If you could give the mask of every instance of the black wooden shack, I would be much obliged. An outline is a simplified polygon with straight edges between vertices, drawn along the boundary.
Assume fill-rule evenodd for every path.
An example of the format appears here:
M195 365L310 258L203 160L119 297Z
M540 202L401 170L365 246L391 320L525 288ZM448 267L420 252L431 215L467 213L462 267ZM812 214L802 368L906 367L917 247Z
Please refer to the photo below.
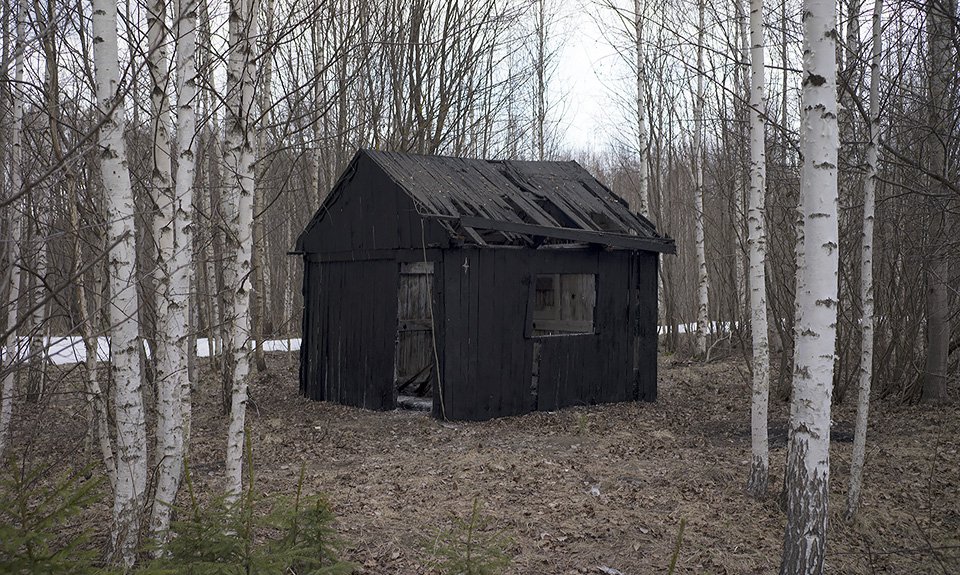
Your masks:
M377 410L393 410L400 401L432 405L433 416L456 420L479 420L571 406L656 398L658 252L675 253L675 245L575 162L492 161L362 150L357 153L297 241L295 253L303 255L303 336L300 353L300 390L306 397Z

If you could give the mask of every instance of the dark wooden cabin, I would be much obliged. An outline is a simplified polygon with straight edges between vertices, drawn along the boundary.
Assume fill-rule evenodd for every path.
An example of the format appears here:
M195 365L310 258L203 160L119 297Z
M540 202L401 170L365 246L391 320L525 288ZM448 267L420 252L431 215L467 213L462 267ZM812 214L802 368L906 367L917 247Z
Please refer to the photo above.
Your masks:
M433 416L456 420L479 420L571 406L656 398L658 253L675 253L675 245L575 162L492 161L359 150L297 241L296 252L303 256L303 336L300 353L300 389L306 397L376 410L394 410L399 400L432 404Z

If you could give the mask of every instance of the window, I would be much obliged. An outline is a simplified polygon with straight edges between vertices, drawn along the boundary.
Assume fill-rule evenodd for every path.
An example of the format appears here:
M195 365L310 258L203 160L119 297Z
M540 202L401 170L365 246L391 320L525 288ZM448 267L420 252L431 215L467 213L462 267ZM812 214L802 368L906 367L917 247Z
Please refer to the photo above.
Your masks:
M596 274L537 274L534 281L532 332L533 337L542 336L594 333L594 312L596 301Z

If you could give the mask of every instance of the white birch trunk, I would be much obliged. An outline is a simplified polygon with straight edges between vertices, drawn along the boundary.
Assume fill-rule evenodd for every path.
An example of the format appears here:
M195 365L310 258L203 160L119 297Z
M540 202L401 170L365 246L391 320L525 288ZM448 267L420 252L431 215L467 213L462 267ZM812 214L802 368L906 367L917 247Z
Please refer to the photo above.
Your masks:
M254 8L254 0L232 0L229 15L231 49L227 74L228 108L226 120L225 150L228 169L227 179L231 192L228 196L237 203L231 215L231 225L234 283L230 284L232 305L232 319L229 345L234 354L230 417L226 456L226 491L230 500L235 502L242 490L242 470L244 450L245 416L251 355L248 345L250 338L250 294L255 154L253 150L253 126L255 66L253 50L258 24Z
M181 329L175 346L180 369L186 374L186 364L196 345L194 335L196 331L189 320L189 309L195 281L193 274L193 235L194 223L193 204L196 154L198 139L196 122L197 80L196 54L197 48L197 0L177 0L176 46L178 94L177 99L177 135L178 165L175 183L174 224L175 239L173 283L175 287L172 300L176 305L173 311L171 324ZM180 380L183 433L183 446L188 445L192 410L191 394L193 381L185 374Z
M105 118L99 132L101 178L105 193L107 211L109 215L108 238L110 249L108 262L111 303L109 310L111 361L117 441L117 481L113 508L114 526L112 536L113 552L128 567L135 562L147 475L147 448L142 394L137 282L135 264L134 204L123 135L124 129L123 108L119 86L119 71L116 3L109 0L91 0L93 12L93 47L98 103Z
M19 201L9 207L8 222L10 233L10 268L8 272L9 300L7 312L7 328L10 332L4 344L6 351L6 361L2 363L3 380L0 386L0 461L3 458L13 414L13 402L18 364L21 362L19 341L15 327L19 321L18 313L20 290L20 268L22 256L21 242L23 214L17 214L17 206L24 203ZM17 4L16 16L15 69L14 74L16 82L13 88L11 143L12 153L10 159L10 194L19 194L23 185L22 176L22 131L24 106L21 87L24 73L24 65L25 11L23 7L24 0L20 0Z
M872 375L874 326L873 254L875 194L878 169L878 142L880 129L879 106L880 61L882 48L881 25L882 0L875 0L873 16L873 34L869 110L869 141L866 152L866 168L864 176L863 225L861 252L861 281L860 292L862 304L861 349L859 372L857 413L854 437L850 479L845 516L846 520L852 520L858 512L862 484Z
M158 322L157 395L157 483L151 521L151 534L160 545L166 542L172 508L179 490L183 467L186 419L185 413L189 413L190 383L188 360L193 331L189 323L190 273L192 266L192 193L194 169L193 160L196 134L194 109L195 87L195 33L196 15L193 3L186 0L177 9L178 104L177 109L178 165L175 190L169 180L169 170L164 177L170 194L160 198L158 266L164 279L158 283ZM155 86L154 96L162 96L164 102L154 109L161 113L161 123L167 120L167 96L163 90L169 79L165 53L155 49L150 55L161 55L155 67L164 84ZM157 41L163 43L166 9L161 0L154 4L154 22L159 21ZM155 148L158 153L164 145L168 155L165 165L156 160L155 177L160 167L170 170L168 138ZM155 137L168 136L166 130L156 130Z
M704 217L703 210L703 162L704 158L702 137L703 132L704 82L704 60L703 56L705 37L705 0L699 0L698 5L697 83L697 89L694 110L693 156L695 185L695 242L698 270L697 309L697 325L695 347L695 354L701 358L705 358L707 349L708 317L709 304L708 297L709 282L705 251Z
M767 490L769 462L767 424L769 388L769 355L765 271L766 245L765 218L765 116L766 100L764 90L764 63L763 0L751 0L750 13L751 80L749 116L750 138L750 186L747 222L748 230L749 260L750 315L753 347L753 372L751 414L752 461L747 489L754 497L762 497Z
M787 518L780 574L818 574L823 572L826 537L829 476L830 411L835 354L839 260L837 168L839 141L837 120L835 0L805 0L803 7L804 44L801 137L804 160L801 171L801 193L803 206L804 266L799 275L802 279L797 292L798 322L790 423L790 438L785 475Z
M157 408L155 461L156 483L150 526L151 537L162 546L166 538L172 508L179 485L182 462L182 422L180 378L187 375L181 369L177 346L178 339L182 337L185 325L176 325L176 304L173 300L175 267L173 260L175 256L174 201L169 121L170 114L168 88L170 81L167 24L167 6L165 0L153 0L148 9L149 69L152 81L151 104L153 146L151 188L154 206L153 232L156 249L156 340L155 352Z
M649 217L648 184L649 179L648 160L648 134L646 116L645 72L645 62L643 46L643 2L639 0L634 0L634 11L636 74L637 142L638 154L638 177L636 205L631 208L645 217Z

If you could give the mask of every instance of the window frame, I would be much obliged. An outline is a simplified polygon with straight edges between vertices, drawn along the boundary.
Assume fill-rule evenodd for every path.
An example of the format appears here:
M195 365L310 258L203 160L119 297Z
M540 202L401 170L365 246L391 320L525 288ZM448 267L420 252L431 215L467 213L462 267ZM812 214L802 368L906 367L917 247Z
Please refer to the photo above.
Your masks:
M594 272L562 272L541 270L531 273L528 277L528 302L524 333L526 339L536 339L560 337L571 337L594 336L599 333L597 322L597 303L599 291L599 274ZM564 283L560 276L593 276L593 302L592 317L590 321L589 330L577 331L559 331L559 333L535 333L539 330L535 324L537 320L535 319L538 278L544 276L552 276L557 300L557 308L560 309L560 301L564 294L562 287ZM574 322L578 320L564 320L559 318L554 320L542 320L540 321ZM580 320L585 324L587 320Z

